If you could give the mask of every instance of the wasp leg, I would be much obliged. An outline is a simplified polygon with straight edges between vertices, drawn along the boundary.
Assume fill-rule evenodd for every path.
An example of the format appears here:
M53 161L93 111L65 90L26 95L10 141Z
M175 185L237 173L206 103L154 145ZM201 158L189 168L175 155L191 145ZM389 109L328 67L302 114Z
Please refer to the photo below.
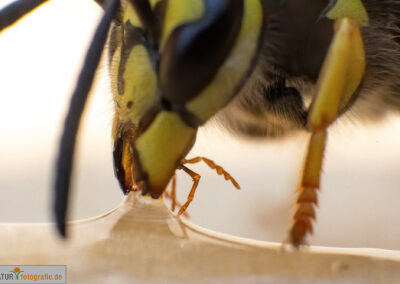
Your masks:
M198 174L194 172L185 166L181 164L180 169L181 169L185 171L186 173L190 175L194 182L191 189L186 202L180 209L177 215L179 216L183 214L184 213L191 202L193 200L195 192L198 186L200 179L201 176Z
M188 196L187 202L182 206L181 206L179 211L178 216L185 212L185 211L193 199L197 187L201 176L184 166L184 164L194 164L202 161L208 165L211 169L215 169L218 175L223 175L226 181L230 181L237 189L241 189L239 185L233 177L220 166L213 161L204 157L197 157L187 160L183 158L180 168L190 175L193 179L194 183L190 192ZM172 181L172 189L175 195L175 175Z
M173 193L170 193L166 191L165 190L164 196L172 201L173 199L174 201L174 198L172 194ZM175 198L175 206L180 208L182 207L182 203L181 205ZM181 214L187 218L190 218L190 216L186 211ZM175 209L174 207L174 210L171 209L172 213Z
M165 194L164 192L165 197L171 200L171 211L174 212L177 205L180 207L182 206L178 204L176 200L176 174L174 174L172 178L171 186L171 190L170 193L166 191L165 190Z
M171 211L173 212L175 211L176 203L176 175L175 173L172 179L171 190L171 197L172 201L171 206Z
M229 181L228 180L236 187L234 188L240 189L240 186L232 176L220 166L218 165L213 161L204 157L196 157L188 160L184 159L182 162L182 164L194 164L202 161L206 164L212 169L215 169L218 175L223 175L225 179L225 180Z
M320 131L312 134L310 141L299 189L298 187L298 197L296 201L296 205L297 207L293 218L294 222L290 231L290 242L296 247L304 243L304 239L307 233L313 234L312 222L316 218L314 207L318 205L317 191L320 187L320 174L322 169L323 157L326 143L327 131Z
M361 36L359 25L357 21L347 18L342 18L335 21L335 35L329 51L322 68L317 85L318 92L312 103L307 126L312 133L306 158L303 173L298 191L297 206L293 219L293 223L289 235L289 239L293 246L298 246L303 244L307 233L313 233L312 222L315 218L315 212L314 208L317 204L317 190L320 186L320 175L322 168L323 156L327 138L327 128L336 120L338 113L348 105L360 84L365 71L365 53Z

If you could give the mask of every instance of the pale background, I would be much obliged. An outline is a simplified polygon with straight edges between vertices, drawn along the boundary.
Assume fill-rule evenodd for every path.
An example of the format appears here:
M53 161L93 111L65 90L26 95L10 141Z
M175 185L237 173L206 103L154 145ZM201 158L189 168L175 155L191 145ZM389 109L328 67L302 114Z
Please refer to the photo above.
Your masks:
M64 115L89 40L102 12L91 0L57 0L49 3L16 25L1 34L0 42L0 222L51 222L51 188L55 155ZM381 123L365 127L358 123L343 120L332 128L324 169L315 236L309 240L311 244L318 245L400 249L400 118L391 117ZM253 142L235 139L213 126L205 128L201 129L197 143L190 156L201 155L209 157L225 167L238 181L242 187L242 191L237 191L220 177L204 166L193 166L202 176L196 197L189 209L192 222L211 229L240 236L279 242L285 239L290 223L291 207L308 136L302 134L286 140ZM79 141L71 210L71 219L84 218L104 213L118 205L123 197L113 173L112 162L112 142L110 137L113 108L108 82L106 62L103 62L84 122ZM191 185L190 177L178 175L178 190L182 202ZM1 0L0 7L12 2Z

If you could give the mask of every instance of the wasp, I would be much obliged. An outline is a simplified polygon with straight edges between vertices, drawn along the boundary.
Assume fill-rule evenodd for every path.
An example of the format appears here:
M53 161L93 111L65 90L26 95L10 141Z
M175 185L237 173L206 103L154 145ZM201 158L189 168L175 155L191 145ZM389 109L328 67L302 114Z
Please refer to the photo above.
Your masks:
M382 109L396 108L399 104L395 79L399 29L397 21L400 11L397 1L363 0L110 0L96 0L104 9L104 14L97 28L90 46L70 104L61 139L56 168L55 188L55 213L57 226L62 236L66 234L65 225L75 142L82 114L105 43L109 41L108 55L115 111L113 129L115 173L124 192L140 189L142 193L157 199L163 194L177 169L182 169L193 178L194 183L187 201L180 209L179 215L184 212L192 199L200 177L185 164L203 161L238 187L237 183L227 172L210 160L202 157L185 159L195 142L197 130L212 118L220 122L230 131L244 136L265 138L283 136L293 131L304 130L310 133L309 145L298 188L297 205L289 235L289 241L296 246L303 244L307 235L312 233L312 223L316 216L315 210L329 126L341 115L354 110L366 115L382 115ZM47 1L24 0L15 2L0 11L0 31ZM388 50L395 52L392 56L387 55Z

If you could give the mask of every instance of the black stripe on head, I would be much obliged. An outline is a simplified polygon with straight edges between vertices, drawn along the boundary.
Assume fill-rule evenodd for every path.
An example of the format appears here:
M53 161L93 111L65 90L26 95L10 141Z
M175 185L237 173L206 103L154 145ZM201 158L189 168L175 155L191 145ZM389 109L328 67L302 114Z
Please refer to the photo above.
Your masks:
M158 47L160 40L162 32L165 15L167 8L167 6L168 0L161 0L154 6L153 10L155 23L154 28L155 40L155 44L158 50Z
M158 39L158 35L156 33L156 23L152 9L149 0L130 0L139 18L141 23L142 23L144 29L149 36L154 41Z
M163 97L168 100L172 104L184 104L195 97L213 78L221 65L228 56L234 44L241 27L244 7L243 1L231 0L204 0L205 4L205 15L200 20L178 26L172 33L166 44L161 58L159 71L160 85L163 93Z
M125 84L123 76L125 71L127 61L132 50L137 45L143 45L146 49L151 58L154 68L156 68L159 56L157 51L160 38L160 34L162 29L162 25L166 9L166 0L162 0L156 4L153 12L148 1L135 0L131 0L133 6L140 19L143 27L133 26L129 20L124 23L123 30L123 38L121 46L121 60L118 72L117 87L118 85L118 92L121 96L124 92L124 86ZM111 35L111 39L114 49L111 53L114 53L116 48L115 39L116 41L116 30Z
M0 31L16 22L23 17L42 4L48 1L49 0L20 0L22 1L17 1L10 4L1 10L0 11Z
M57 229L62 236L66 237L66 232L65 227L70 183L76 138L81 118L87 98L89 92L93 81L108 34L109 29L113 18L120 5L120 0L111 0L96 30L85 59L84 64L78 79L77 85L71 99L70 106L68 110L60 143L56 165L56 169L54 206Z
M124 36L121 49L122 49L120 63L118 73L117 85L118 89L118 94L121 95L124 93L125 86L124 75L126 67L127 62L133 48L137 45L143 45L148 51L151 49L148 43L145 31L141 28L133 26L128 20L124 26Z

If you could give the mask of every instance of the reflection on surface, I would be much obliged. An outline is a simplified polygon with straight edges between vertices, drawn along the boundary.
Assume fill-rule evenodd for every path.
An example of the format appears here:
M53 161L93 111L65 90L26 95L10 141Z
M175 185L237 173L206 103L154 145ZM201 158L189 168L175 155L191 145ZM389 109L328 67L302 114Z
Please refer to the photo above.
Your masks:
M75 283L181 283L230 283L238 281L242 283L304 283L337 283L343 281L366 281L388 283L394 283L400 276L400 251L390 251L340 250L316 248L305 249L300 251L281 250L279 243L256 242L251 240L235 238L199 228L190 224L184 223L172 215L161 200L154 200L144 197L137 193L130 193L120 206L104 216L70 223L68 227L69 238L66 242L56 238L53 229L50 225L30 224L23 225L9 224L0 224L0 245L3 249L0 255L0 263L43 264L60 264L67 265L68 281Z

